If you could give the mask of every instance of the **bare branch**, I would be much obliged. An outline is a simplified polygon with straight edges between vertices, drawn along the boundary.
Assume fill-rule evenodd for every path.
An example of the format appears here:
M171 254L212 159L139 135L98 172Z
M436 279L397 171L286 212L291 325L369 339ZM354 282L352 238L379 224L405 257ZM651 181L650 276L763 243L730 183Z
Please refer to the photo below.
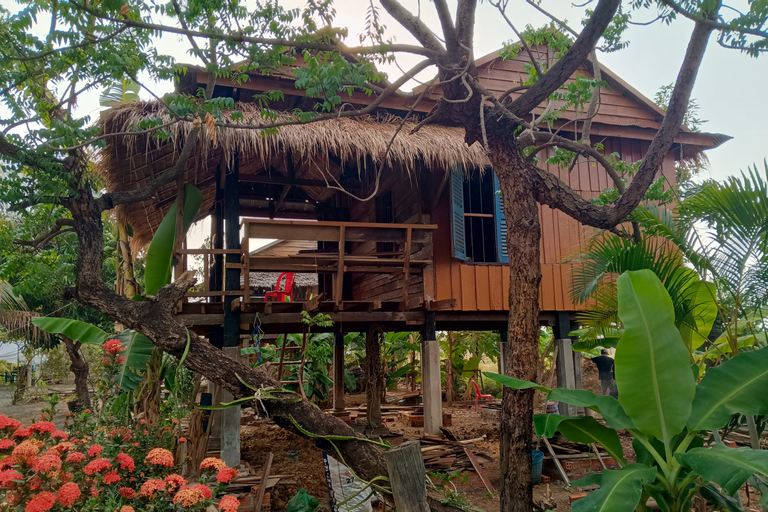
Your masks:
M536 71L538 77L541 78L544 74L530 47L511 21L506 14L505 4L504 6L501 0L499 0L495 3L491 1L491 5L495 6L502 16L508 25L513 31L527 53L530 61Z
M199 58L207 65L210 63L208 59L199 47L196 41L193 36L187 34L188 41L189 41L196 53ZM172 0L173 5L180 23L182 27L185 31L189 30L188 26L183 18L180 6L177 0Z
M66 51L104 43L116 37L128 29L128 26L126 25L107 35L100 38L93 39L87 38L84 42L69 46L49 50L45 52L19 57L4 56L6 58L13 61L26 62L40 60L52 55Z
M759 29L752 29L744 27L733 27L725 23L718 22L713 16L709 18L700 16L685 9L675 2L671 0L658 0L663 4L682 16L697 23L705 25L714 30L729 32L733 32L765 38L768 38L768 31Z
M582 63L593 49L618 8L621 0L600 0L585 28L565 55L556 63L526 92L510 104L508 108L519 117L526 115L538 106L563 84Z
M136 136L147 135L169 127L182 121L193 121L186 118L178 118L163 124L150 128L144 130L123 132L117 132L100 135L82 143L74 146L59 148L52 147L53 150L59 152L69 152L75 150L81 149L98 141L113 137L122 136ZM2 153L1 147L0 149L0 153Z
M417 39L420 44L430 52L430 56L445 54L445 49L442 44L422 20L412 14L406 9L396 0L380 0L382 5L386 11Z

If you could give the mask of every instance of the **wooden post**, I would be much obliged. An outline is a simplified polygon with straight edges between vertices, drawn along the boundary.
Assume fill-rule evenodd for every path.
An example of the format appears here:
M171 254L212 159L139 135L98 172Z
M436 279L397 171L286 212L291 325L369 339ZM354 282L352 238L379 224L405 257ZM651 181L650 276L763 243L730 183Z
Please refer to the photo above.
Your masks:
M339 226L339 239L338 262L338 267L335 280L333 293L335 305L340 307L342 300L344 265L345 241L345 226Z
M242 269L243 283L242 287L244 295L243 298L243 303L248 304L250 303L251 294L250 283L250 268L249 231L249 226L247 222L244 222L244 235L241 243L241 247L243 256Z
M345 370L344 363L345 348L344 343L344 333L340 330L334 330L333 374L333 395L334 411L339 412L344 411L345 407L344 391L345 387L344 382L344 374Z
M394 499L396 512L429 512L430 508L427 500L426 485L426 472L421 452L420 443L416 441L407 441L384 452L384 457L386 461Z
M571 339L556 339L557 356L556 361L557 386L560 388L571 389L575 389L575 383L573 363L573 353L571 347ZM575 407L564 403L560 402L559 407L559 411L562 416L575 416Z
M406 239L404 251L404 271L403 298L403 306L404 310L408 310L407 306L409 294L410 267L412 236L412 230L409 226L406 230Z
M439 435L442 424L442 402L439 345L436 339L435 313L431 311L425 311L425 322L422 345L422 392L424 415L424 433L432 435Z
M453 405L453 401L455 389L455 385L452 365L453 349L454 342L453 337L453 333L449 331L447 334L448 346L448 357L445 364L446 382L446 403L449 408Z
M365 342L366 352L365 361L366 393L366 423L378 428L381 424L381 401L382 391L384 387L381 356L381 341L380 337L384 335L381 326L372 326L366 334Z

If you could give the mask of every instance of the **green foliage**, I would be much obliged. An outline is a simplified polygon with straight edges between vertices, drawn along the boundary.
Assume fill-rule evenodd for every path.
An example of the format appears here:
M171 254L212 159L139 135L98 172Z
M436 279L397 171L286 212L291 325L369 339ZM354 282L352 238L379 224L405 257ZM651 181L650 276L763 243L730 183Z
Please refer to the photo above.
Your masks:
M32 323L40 329L52 334L62 334L68 337L74 341L80 341L81 343L99 345L105 342L108 337L108 333L99 328L88 323L72 319L62 318L40 317L32 319Z
M548 398L579 406L587 406L601 413L611 428L603 427L591 418L565 418L553 415L537 415L535 422L537 434L550 436L557 431L572 441L584 443L598 442L619 461L623 460L615 429L625 428L632 436L638 463L590 476L573 483L579 485L598 484L601 488L573 505L574 511L646 509L645 502L652 497L668 512L684 512L689 511L693 495L698 494L711 503L732 510L741 510L737 498L731 498L753 474L768 475L768 452L746 448L733 449L722 445L704 449L704 440L710 430L719 429L728 423L733 414L765 414L768 409L768 397L764 392L767 377L768 348L743 353L706 372L699 383L691 372L690 355L682 336L675 324L672 300L659 279L649 270L624 272L618 279L619 314L625 329L617 348L615 362L619 399L595 396L590 391L557 389L551 391L536 384L493 374L488 377L515 389L536 389L548 394Z
M120 365L120 369L115 378L115 383L123 390L127 392L131 392L139 386L144 378L143 373L149 365L155 348L149 338L142 334L132 330L126 330L115 337L122 342L125 348L122 354L125 358L125 362Z

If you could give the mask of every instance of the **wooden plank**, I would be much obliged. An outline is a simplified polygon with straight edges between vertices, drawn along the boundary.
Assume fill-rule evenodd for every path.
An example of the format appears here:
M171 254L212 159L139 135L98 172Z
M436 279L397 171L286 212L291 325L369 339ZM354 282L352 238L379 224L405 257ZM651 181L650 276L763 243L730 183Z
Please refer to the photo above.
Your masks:
M304 303L302 308L303 310L311 313L319 309L319 303L323 300L325 293L320 294L315 296L310 299Z
M249 305L251 296L250 281L250 254L249 243L250 239L246 235L241 242L241 248L242 252L241 261L242 266L241 273L243 281L242 288L244 292L244 303Z
M484 472L480 464L477 460L473 452L469 448L465 446L464 451L468 457L473 467L477 473L484 485L487 491L493 493L494 489Z
M490 297L490 304L491 310L503 310L503 296L504 292L503 287L503 267L499 265L489 266Z
M502 288L503 310L509 310L509 289L511 280L510 275L511 271L509 266L504 266L502 269Z
M437 301L431 301L427 302L427 309L431 311L438 311L447 309L451 309L455 308L457 300L454 297L449 299L445 299Z
M475 270L473 265L460 265L460 282L463 307L463 311L472 311L477 310L477 306L475 284Z
M374 311L380 309L382 305L382 301L380 300L374 300L370 302L368 307L368 311Z
M476 290L477 310L486 311L491 309L490 302L490 294L491 284L489 280L489 270L487 265L474 265L476 282L475 284Z
M267 487L266 483L267 483L273 459L273 453L269 452L262 472L260 482L259 489L255 503L254 510L259 511L261 510L261 506Z
M540 439L542 439L545 444L550 455L555 463L557 468L567 487L570 487L570 481L559 460L548 440L545 436Z

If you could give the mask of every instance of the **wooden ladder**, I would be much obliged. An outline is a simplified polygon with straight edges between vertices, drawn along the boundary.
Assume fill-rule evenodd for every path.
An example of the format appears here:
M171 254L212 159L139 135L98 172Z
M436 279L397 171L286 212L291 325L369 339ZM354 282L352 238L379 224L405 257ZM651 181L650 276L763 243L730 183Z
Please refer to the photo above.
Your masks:
M283 384L299 384L300 395L304 396L303 384L307 381L303 379L304 368L307 363L311 363L313 361L307 361L305 357L305 352L306 336L304 336L302 346L296 345L287 345L288 341L287 335L284 339L283 347L277 347L276 350L280 350L281 354L278 369L278 380ZM296 364L300 365L299 370L299 380L283 380L283 369L284 365L296 365ZM298 361L286 361L284 360L286 352L291 351L297 351L297 350L301 351L301 359Z

